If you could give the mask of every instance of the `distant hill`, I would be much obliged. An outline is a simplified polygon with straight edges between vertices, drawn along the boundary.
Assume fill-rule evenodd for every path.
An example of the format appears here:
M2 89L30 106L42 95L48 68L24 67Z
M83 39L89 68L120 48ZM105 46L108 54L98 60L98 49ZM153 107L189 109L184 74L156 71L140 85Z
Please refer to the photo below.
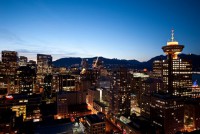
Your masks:
M117 59L113 58L115 59L110 59L102 57L99 57L99 60L103 61L104 66L114 67L117 66L124 66L132 68L141 68L142 66L142 62L136 61L138 60L133 60ZM81 64L82 58L78 57L70 57L68 58L62 58L57 60L53 62L53 65L56 67L67 67L77 64ZM94 57L90 58L85 58L83 59L87 59L89 66L91 66L93 62L93 61L97 59L97 57Z
M140 62L136 60L131 60L119 59L113 58L115 59L110 59L102 57L99 57L99 60L103 61L104 65L104 66L109 67L124 66L130 68L138 69L142 69L147 68L148 70L152 70L153 61L158 60L163 60L167 58L166 56L161 55L159 56L154 57L149 60L145 62ZM57 60L53 62L53 65L56 67L68 67L77 64L81 64L82 58L78 57L69 57L67 58L62 58ZM187 59L192 61L193 66L193 70L196 71L200 71L200 55L189 54L189 55L184 54L180 54L179 57L183 59ZM93 60L97 59L97 57L93 57L91 58L83 58L88 60L88 64L91 66L93 62Z

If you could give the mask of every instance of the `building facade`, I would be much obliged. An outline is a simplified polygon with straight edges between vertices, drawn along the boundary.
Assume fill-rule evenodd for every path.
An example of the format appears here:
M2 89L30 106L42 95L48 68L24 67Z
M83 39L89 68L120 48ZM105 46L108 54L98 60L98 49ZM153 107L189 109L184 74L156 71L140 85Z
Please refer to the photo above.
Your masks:
M44 79L46 75L48 75L52 74L52 56L50 55L41 54L37 54L37 91L35 92L39 92L40 89L43 88L44 83ZM43 89L42 90L43 92Z
M104 134L106 133L106 129L105 127L106 125L104 120L97 116L98 115L92 114L94 115L87 115L85 118L85 129L86 127L85 133L88 134Z
M119 68L114 70L113 69L112 76L110 94L110 100L109 109L111 112L112 113L116 115L120 115L124 114L126 115L130 115L130 110L131 96L130 79L127 68Z
M160 60L154 61L153 66L153 71L156 77L159 77L163 79L163 82L165 87L163 88L165 92L174 94L175 95L179 95L184 96L182 95L187 95L187 88L192 86L192 62L184 59L180 59L178 56L179 53L181 53L184 47L183 45L179 45L179 43L178 42L174 40L174 32L172 29L172 34L171 41L167 42L167 45L162 47L163 50L167 56L167 59L165 60Z
M151 114L151 121L156 127L159 131L159 133L166 134L172 134L178 132L176 131L181 131L184 127L184 106L183 99L169 94L163 94L155 93L151 98L151 108L150 106Z

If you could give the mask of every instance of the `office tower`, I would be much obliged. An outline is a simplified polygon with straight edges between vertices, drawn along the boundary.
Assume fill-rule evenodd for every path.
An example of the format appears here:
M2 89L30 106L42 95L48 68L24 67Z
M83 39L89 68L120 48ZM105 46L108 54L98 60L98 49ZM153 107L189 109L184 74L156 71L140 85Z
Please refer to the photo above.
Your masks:
M18 60L18 56L16 55L18 55L16 51L2 51L2 62L7 63L17 62Z
M130 115L130 101L131 95L130 97L131 90L130 85L130 81L127 68L124 68L120 67L120 68L113 70L112 75L110 95L110 100L109 111L114 114L117 115Z
M94 115L89 115L85 116L85 124L84 122L85 130L86 134L105 134L106 132L106 124L104 120L97 116L98 115L92 114Z
M4 63L0 61L0 99L3 95L7 94L7 90L8 86L7 88L8 84L8 77L6 77L5 71L6 67L5 69L5 64Z
M90 106L94 108L95 110L96 108L96 111L102 112L104 113L109 111L107 111L108 109L108 97L111 97L107 95L109 94L108 93L106 89L100 88L89 88L87 94L87 102L89 105Z
M97 86L101 88L103 88L109 90L110 90L111 82L111 80L109 76L100 76L97 80Z
M27 67L28 66L35 70L36 72L36 68L37 66L36 61L31 60L27 63Z
M67 75L59 75L59 91L76 91L75 81L76 82L75 76L71 75L69 75L65 74Z
M163 76L163 71L164 70L163 67L163 62L167 61L165 60L155 60L153 63L153 76L156 78L162 78ZM168 68L164 69L167 70L167 69ZM168 73L164 73L165 74L166 74Z
M48 75L52 74L52 57L51 55L37 54L37 83L39 87L37 88L43 88L44 83L44 79L46 75Z
M131 72L131 86L132 88L131 93L135 95L137 99L137 106L140 106L141 104L141 96L144 92L143 93L142 85L143 81L144 81L149 78L149 75L141 72Z
M59 91L59 74L54 73L52 77L52 92L54 93Z
M2 51L2 60L0 68L1 72L0 71L1 75L5 78L3 79L7 81L6 82L5 84L7 84L7 93L15 93L15 88L14 90L15 83L14 85L15 79L16 69L18 66L18 56L17 52L13 51Z
M18 61L19 66L26 66L27 64L28 58L24 56L20 56L19 59L19 63Z
M25 94L29 95L33 94L33 92L35 88L36 78L36 74L35 70L28 66L23 66L19 67L16 71L15 86L16 93Z
M151 108L150 106L151 114L151 122L155 125L158 130L160 130L159 133L166 134L173 134L177 132L177 131L181 131L184 127L184 110L183 99L179 97L168 94L155 93L151 98Z
M200 109L200 99L198 98L189 98L191 99L187 99L185 102L184 107L184 121L185 129L189 131L199 130L200 128L200 111L199 113Z
M156 92L159 92L162 88L163 90L163 81L160 79L153 78L149 78L145 80L142 83L142 87L141 94L140 99L141 97L141 102L140 106L141 110L141 115L146 118L150 119L150 109L151 95Z
M86 101L86 93L84 93L80 91L61 91L56 94L57 108L57 114L62 117L69 117L72 113L72 116L77 116L74 114L78 114L82 109L82 112L86 112L83 110L87 109L86 106L87 108Z
M97 87L102 88L103 89L102 94L103 92L102 98L103 102L107 107L109 105L110 95L109 96L111 85L111 80L109 76L100 76L100 77L97 81Z
M93 107L93 103L96 98L94 97L98 97L98 90L97 92L96 88L89 88L87 92L87 99L86 99L88 104L92 107Z
M187 95L187 88L191 86L192 85L191 80L192 82L191 71L192 69L190 61L185 60L178 58L178 54L182 52L184 46L179 44L178 42L174 40L174 30L172 30L172 34L171 41L167 42L167 46L163 46L162 48L166 55L167 55L167 59L165 60L155 61L153 65L153 70L156 76L157 77L162 79L163 81L163 87L164 85L162 92L154 93L151 97L150 118L152 123L158 128L160 128L160 133L167 133L165 134L174 133L183 130L184 126L184 106L183 108L184 101L182 97L179 96Z
M178 54L183 50L184 46L179 44L178 42L174 40L174 30L172 30L172 34L171 41L167 42L167 46L163 46L162 48L166 55L167 55L167 59L166 60L158 61L154 61L153 68L153 70L157 77L161 77L162 78L165 85L165 88L164 88L166 92L177 95L187 95L186 89L192 85L192 75L191 70L192 72L192 66L191 62L183 59L178 58Z
M133 113L137 115L141 115L141 97L144 92L143 93L142 85L143 81L144 81L149 78L149 75L143 72L140 72L130 71L130 78L131 94L131 114Z
M46 75L44 78L44 88L42 89L44 89L43 93L43 97L45 98L49 98L48 99L52 97L52 80L53 76L51 75Z
M37 54L37 73L40 74L51 74L52 72L52 56L51 55Z
M97 91L94 98L93 108L100 112L102 112L106 114L107 114L108 110L108 102L107 104L108 100L109 95L108 97L108 91L106 89L100 88L96 88L96 92Z

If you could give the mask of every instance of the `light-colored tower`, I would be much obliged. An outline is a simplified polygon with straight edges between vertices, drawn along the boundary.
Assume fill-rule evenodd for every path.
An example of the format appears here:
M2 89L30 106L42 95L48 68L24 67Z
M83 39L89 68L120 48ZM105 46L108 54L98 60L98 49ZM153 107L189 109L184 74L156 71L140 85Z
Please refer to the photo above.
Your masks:
M167 56L168 59L160 62L162 66L161 67L162 71L163 82L166 83L166 89L168 93L173 94L181 94L183 88L187 88L191 83L191 74L192 67L190 61L184 60L185 59L180 59L178 56L182 51L184 47L184 45L179 45L179 44L174 38L174 31L173 29L171 35L171 39L168 43L167 41L167 45L162 47L163 50ZM158 68L157 68L158 70L160 69Z
M177 59L178 58L178 54L181 53L184 47L184 45L179 45L179 43L178 42L174 40L174 30L172 29L171 37L171 41L167 42L167 46L163 46L162 48L164 52L168 57L169 60L170 58L173 59Z

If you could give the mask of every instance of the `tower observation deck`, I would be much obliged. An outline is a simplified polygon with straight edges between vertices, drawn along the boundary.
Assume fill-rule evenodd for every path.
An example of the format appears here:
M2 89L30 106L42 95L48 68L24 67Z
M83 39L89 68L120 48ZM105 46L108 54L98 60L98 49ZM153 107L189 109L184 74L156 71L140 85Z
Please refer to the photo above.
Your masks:
M162 48L164 52L168 57L168 59L177 59L178 58L178 54L181 53L184 47L184 45L179 45L179 43L178 42L174 40L174 30L172 29L171 37L171 41L167 42L167 45L162 47Z

